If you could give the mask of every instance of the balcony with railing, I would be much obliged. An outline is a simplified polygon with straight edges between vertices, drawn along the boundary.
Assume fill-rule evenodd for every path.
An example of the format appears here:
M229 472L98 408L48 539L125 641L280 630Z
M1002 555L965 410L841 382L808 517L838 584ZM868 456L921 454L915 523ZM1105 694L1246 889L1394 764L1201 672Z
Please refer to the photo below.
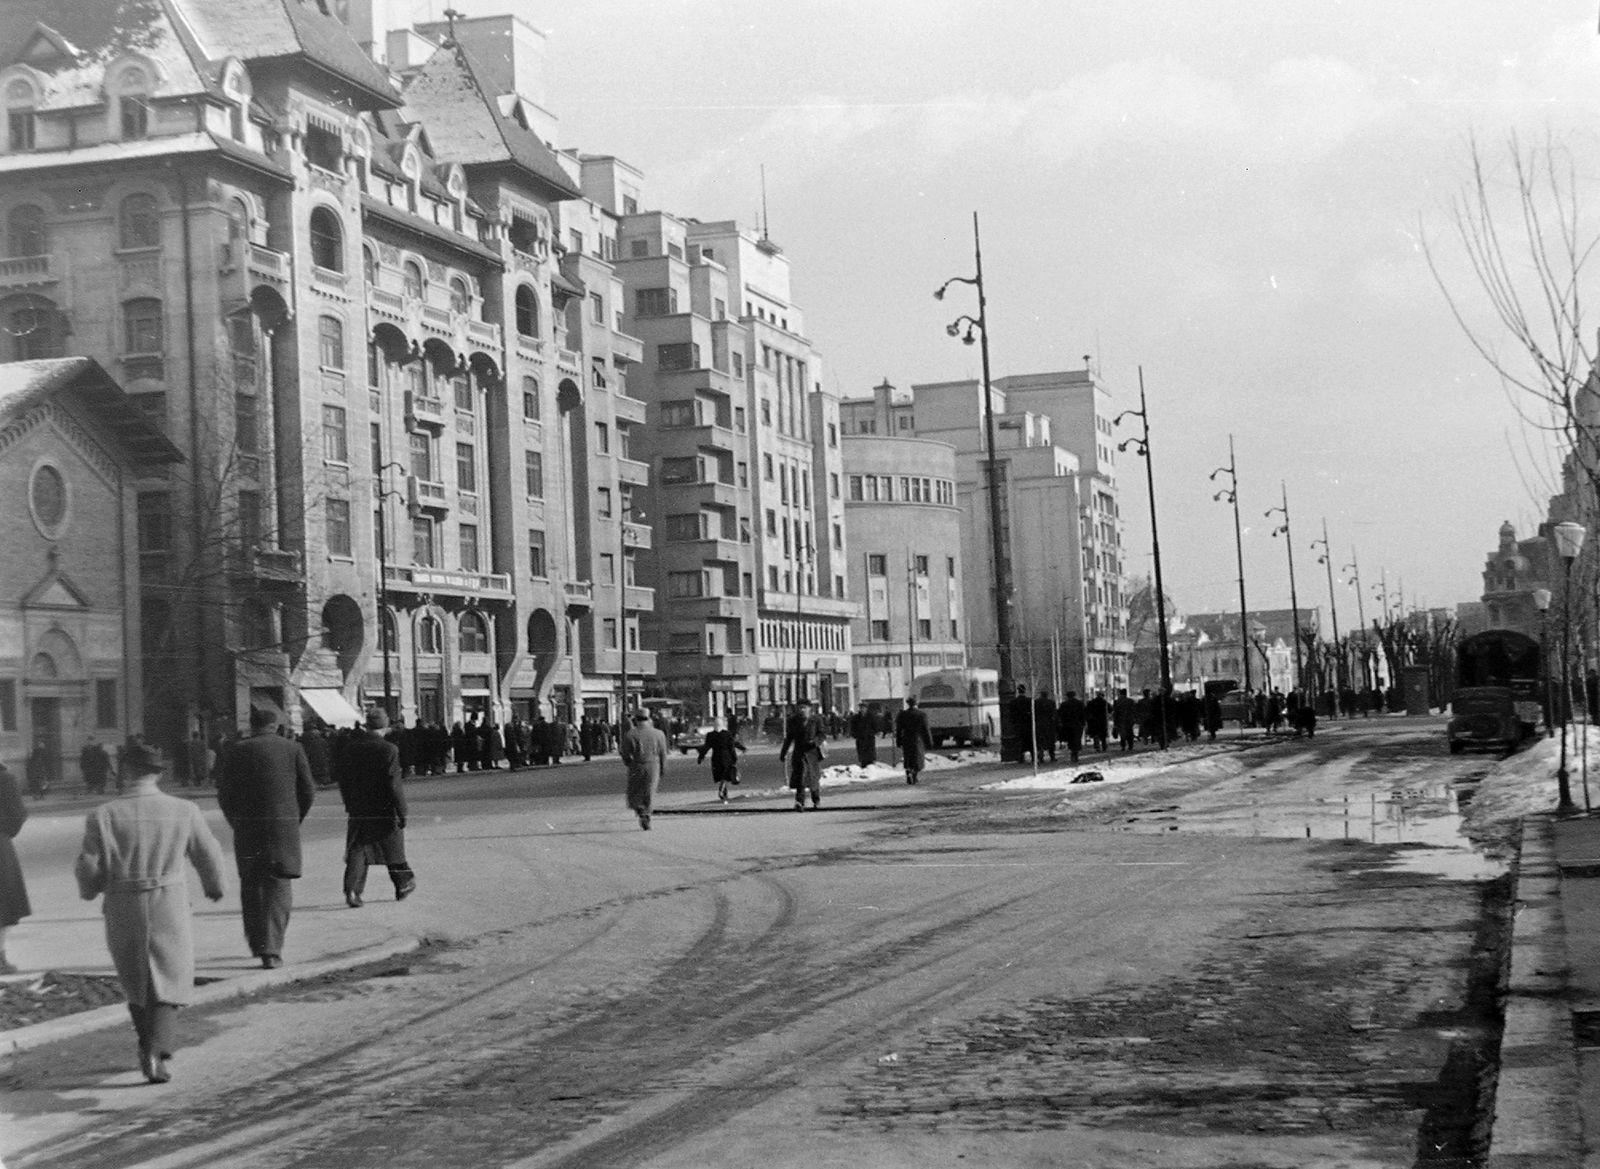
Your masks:
M623 546L629 548L648 550L652 548L652 530L646 525L628 522L623 522L621 536Z
M636 425L644 425L647 421L647 406L645 402L622 393L616 393L613 399L616 419L620 422Z
M303 554L295 550L260 547L240 547L232 550L232 567L235 575L259 580L295 584L303 583L305 579Z
M593 584L589 581L569 581L563 583L563 591L567 607L569 610L587 610L593 606Z
M621 364L633 364L642 363L644 355L644 344L640 339L616 330L611 336L611 353L614 362Z
M440 398L421 395L407 390L404 400L405 413L409 422L441 427L445 424L446 414L444 401Z
M234 239L221 246L219 253L219 286L223 301L234 302L248 300L256 289L264 286L272 289L293 308L292 262L288 254L241 239Z
M409 506L445 512L449 511L448 492L446 486L440 482L409 476L407 480L407 497Z
M0 289L11 289L45 285L56 282L57 276L52 256L45 255L0 259Z
M646 612L655 611L655 588L629 585L624 587L624 597L623 602L626 610Z
M617 461L619 483L637 486L649 486L649 463L619 457Z

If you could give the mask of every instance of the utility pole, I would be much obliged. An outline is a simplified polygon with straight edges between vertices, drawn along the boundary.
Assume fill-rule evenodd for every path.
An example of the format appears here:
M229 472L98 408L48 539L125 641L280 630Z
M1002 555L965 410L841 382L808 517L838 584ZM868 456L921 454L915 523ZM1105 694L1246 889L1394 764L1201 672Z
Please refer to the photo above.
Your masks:
M1141 364L1139 369L1140 399L1141 403L1139 411L1125 411L1113 421L1113 426L1119 425L1124 417L1136 416L1141 419L1143 430L1142 437L1124 439L1117 447L1122 452L1131 444L1146 463L1148 493L1151 518L1153 568L1161 673L1160 716L1157 722L1161 746L1164 750L1168 744L1167 714L1172 689L1168 637L1164 601L1164 591L1157 525L1157 513L1153 476L1153 463L1150 451L1150 430L1146 397Z
M1326 568L1328 587L1330 599L1330 612L1333 628L1335 652L1338 656L1334 673L1335 709L1337 713L1337 698L1344 666L1344 656L1341 646L1331 563L1331 551L1328 540L1326 518L1323 517L1323 535L1321 541L1312 541L1312 548L1321 547L1322 551L1318 559Z
M1234 439L1231 433L1229 439L1230 461L1227 467L1219 468L1211 473L1210 479L1214 481L1219 474L1226 473L1229 477L1228 487L1214 495L1214 500L1226 499L1232 506L1236 539L1236 550L1241 620L1241 647L1244 675L1244 692L1248 695L1251 690L1251 677L1249 631L1242 552L1242 527L1240 517Z
M1364 688L1370 684L1367 665L1367 642L1368 634L1364 613L1364 601L1361 585L1356 548L1352 547L1352 564L1343 567L1341 571L1351 572L1357 598L1359 627L1362 634L1361 646L1358 650L1362 667L1362 680Z
M1286 485L1281 482L1282 506L1268 510L1265 514L1269 518L1276 513L1282 513L1283 524L1274 530L1273 536L1283 535L1285 539L1291 595L1292 618L1294 627L1292 637L1295 653L1295 690L1303 690L1303 666L1300 639L1300 625L1292 548L1292 537L1286 491Z
M978 296L978 316L961 315L945 329L951 337L960 336L965 344L980 343L986 443L993 579L999 676L1002 758L1012 762L1020 758L1022 746L1017 740L1009 701L1015 694L1011 618L1012 594L1009 534L1002 495L1003 487L997 452L990 364L986 295L983 279L978 214L973 213L975 276L950 278L933 295L940 301L951 284L960 283L974 285Z

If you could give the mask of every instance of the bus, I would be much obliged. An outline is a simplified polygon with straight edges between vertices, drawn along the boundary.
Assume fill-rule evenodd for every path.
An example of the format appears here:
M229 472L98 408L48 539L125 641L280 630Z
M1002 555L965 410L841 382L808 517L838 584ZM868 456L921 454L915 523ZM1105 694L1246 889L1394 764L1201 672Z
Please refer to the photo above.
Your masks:
M1456 684L1447 731L1448 750L1455 755L1469 745L1513 748L1534 732L1541 717L1543 694L1539 644L1518 631L1501 629L1483 632L1464 639L1457 648Z
M962 668L932 672L915 677L909 685L908 695L916 697L920 706L927 713L932 740L936 747L942 747L947 739L959 744L985 745L998 740L1000 723L999 676L994 669Z

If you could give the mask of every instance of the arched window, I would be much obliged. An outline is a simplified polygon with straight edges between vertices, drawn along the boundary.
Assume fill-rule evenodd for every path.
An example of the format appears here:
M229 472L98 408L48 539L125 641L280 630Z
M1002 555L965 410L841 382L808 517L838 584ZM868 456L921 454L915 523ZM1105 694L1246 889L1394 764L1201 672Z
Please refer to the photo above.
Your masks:
M461 277L451 277L449 284L451 307L454 312L465 314L471 311L471 298L467 285Z
M540 389L538 379L530 375L524 375L522 379L523 407L523 415L526 420L537 421L541 418L542 412Z
M7 145L11 152L32 151L35 147L35 110L36 96L32 85L26 79L18 78L8 84L5 94L7 121Z
M398 639L396 622L394 614L391 610L385 609L380 613L380 651L396 652L398 647Z
M160 221L154 196L146 193L137 193L125 197L120 204L119 215L119 235L120 247L124 249L153 248L161 245Z
M433 616L424 616L418 623L418 636L417 653L437 654L442 652L442 631L440 622Z
M464 653L489 653L487 629L481 616L475 613L468 612L462 614L459 620L459 652Z
M9 309L4 316L4 331L11 341L11 360L36 360L64 356L64 330L59 312L53 303L41 297L28 296L18 300L11 300Z
M343 241L343 232L337 215L329 208L320 206L312 210L309 221L310 237L313 264L329 271L344 272Z
M250 219L248 208L243 199L235 198L229 203L229 239L231 243L235 243L248 240Z
M533 289L527 285L522 285L517 290L515 297L516 330L520 335L536 339L539 332L539 316L537 299Z
M370 287L377 283L377 262L375 254L371 247L363 246L363 273L365 281Z
M415 261L407 260L403 267L403 287L405 295L412 298L420 299L423 294L423 277L421 268Z
M339 370L345 370L343 327L341 320L331 316L322 316L319 320L319 364L325 368Z
M48 252L45 225L44 213L40 207L30 204L23 204L12 209L7 216L7 255L14 258L42 256Z
M148 137L150 118L148 99L150 79L144 68L137 65L130 65L121 71L116 83L122 140L139 140Z
M163 318L161 301L154 298L137 298L123 303L125 354L157 354L163 351Z

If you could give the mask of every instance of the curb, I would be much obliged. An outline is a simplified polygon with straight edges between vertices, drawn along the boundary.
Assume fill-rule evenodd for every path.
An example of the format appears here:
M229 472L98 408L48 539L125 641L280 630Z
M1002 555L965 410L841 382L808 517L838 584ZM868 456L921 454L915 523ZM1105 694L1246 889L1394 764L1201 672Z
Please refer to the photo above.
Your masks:
M197 987L188 1006L203 1006L387 959L419 949L424 943L422 938L405 937L337 956L273 970L263 970ZM0 1058L84 1034L129 1022L126 1003L109 1005L0 1033Z
M1565 925L1560 903L1560 875L1555 855L1551 819L1543 815L1524 818L1520 850L1514 867L1513 930L1500 1054L1500 1066L1489 1152L1483 1169L1578 1169L1582 1162L1582 1135L1577 1093L1579 1080L1566 978Z

